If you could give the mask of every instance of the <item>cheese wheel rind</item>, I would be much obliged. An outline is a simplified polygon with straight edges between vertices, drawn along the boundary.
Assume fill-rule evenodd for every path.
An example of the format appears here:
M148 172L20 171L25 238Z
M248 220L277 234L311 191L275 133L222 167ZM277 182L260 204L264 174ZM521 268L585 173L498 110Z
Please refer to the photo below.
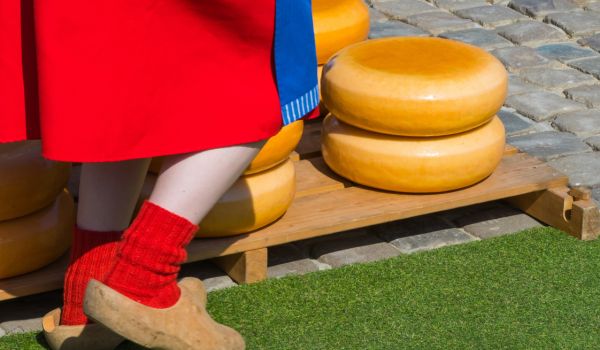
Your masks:
M268 140L257 155L250 164L244 173L246 175L257 173L273 167L283 162L288 159L290 154L297 146L302 136L304 128L304 120L299 120L285 126L274 136L268 139Z
M223 196L215 205L199 225L200 229L196 235L198 237L222 237L252 232L273 222L283 215L291 204L295 194L295 168L291 159L275 167L263 172L241 177Z
M63 190L50 205L30 215L11 220L0 222L0 279L12 277L34 271L49 264L64 254L69 249L75 217L73 199L67 191Z
M351 44L362 41L367 39L370 27L368 7L362 0L313 0L313 22L318 64L325 64L329 58L338 51Z
M41 143L37 141L25 141L4 144L0 144L0 221L9 220L30 214L41 209L53 202L56 197L64 188L68 180L71 167L70 163L57 162L48 160L41 156Z
M347 47L330 60L325 67L321 85L323 101L329 111L343 121L360 128L386 134L409 136L437 136L459 133L479 126L490 120L501 107L507 95L508 75L502 64L493 56L480 48L447 39L406 37L370 40Z
M323 134L322 153L325 161L332 170L340 175L360 184L380 189L399 192L420 193L429 193L449 191L469 186L483 180L493 172L503 156L505 144L505 133L503 123L495 116L491 121L473 130L454 135L431 138L422 138L395 136L374 133L348 125L329 115L323 122Z

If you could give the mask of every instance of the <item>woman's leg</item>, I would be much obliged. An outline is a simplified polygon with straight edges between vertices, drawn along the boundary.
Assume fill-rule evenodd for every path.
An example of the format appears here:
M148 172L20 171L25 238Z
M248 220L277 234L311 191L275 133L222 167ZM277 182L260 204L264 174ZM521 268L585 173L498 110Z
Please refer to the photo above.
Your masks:
M74 231L70 263L66 274L64 286L64 301L61 319L61 325L79 325L87 323L87 317L83 314L82 306L86 286L89 280L103 278L115 256L117 243L121 236L123 229L128 228L150 160L141 159L132 161L99 163L83 163L80 184L80 191L78 207L77 226Z
M151 307L164 308L173 305L179 298L180 293L176 280L180 265L186 258L185 248L198 229L197 225L220 198L237 179L262 147L263 142L210 150L192 154L173 156L166 159L150 199L145 202L133 223L125 232L117 254L116 262L105 280L105 284L136 301Z
M129 226L149 165L150 159L138 159L129 161L98 163L83 163L80 184L77 221L77 225L81 228L94 231L122 231Z

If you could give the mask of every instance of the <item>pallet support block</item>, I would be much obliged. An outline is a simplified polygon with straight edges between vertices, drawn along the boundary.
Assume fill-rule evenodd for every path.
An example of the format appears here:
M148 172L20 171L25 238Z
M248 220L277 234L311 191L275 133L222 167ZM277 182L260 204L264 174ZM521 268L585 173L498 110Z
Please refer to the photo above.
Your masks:
M583 240L589 240L596 239L600 232L600 213L597 207L591 198L591 194L588 189L580 188L569 189L568 187L558 187L526 194L510 198L506 200L509 203L535 218L549 225L564 231L577 238Z
M268 253L267 248L262 248L239 253L220 257L213 259L213 262L231 277L236 283L243 284L252 283L261 281L267 278L267 267Z

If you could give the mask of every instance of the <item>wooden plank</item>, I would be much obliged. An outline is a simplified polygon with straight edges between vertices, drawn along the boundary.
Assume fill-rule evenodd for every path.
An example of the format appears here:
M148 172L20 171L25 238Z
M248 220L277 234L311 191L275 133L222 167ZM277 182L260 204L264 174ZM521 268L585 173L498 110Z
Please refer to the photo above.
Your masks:
M302 160L297 163L295 163L297 183L296 188L296 198L342 189L345 187L346 181L332 172L320 157L308 160Z
M268 255L266 247L241 253L216 258L211 260L231 277L234 281L240 284L245 284L258 282L267 278L267 267Z
M298 198L279 221L253 234L219 239L196 240L188 248L189 260L194 261L256 249L372 225L416 216L504 198L554 187L566 186L568 178L540 161L525 154L518 154L503 159L502 163L494 174L480 183L465 189L447 193L419 195L391 193L364 188L359 186Z
M63 283L64 275L69 258L69 254L67 253L57 261L39 270L23 275L7 279L0 280L0 301L39 293L63 288Z
M551 189L530 193L507 199L507 202L520 209L539 220L547 224L564 231L582 240L589 240L596 239L600 231L600 214L597 207L590 198L582 197L583 199L574 198L570 193L574 192L567 187L560 187ZM578 194L582 191L575 191Z

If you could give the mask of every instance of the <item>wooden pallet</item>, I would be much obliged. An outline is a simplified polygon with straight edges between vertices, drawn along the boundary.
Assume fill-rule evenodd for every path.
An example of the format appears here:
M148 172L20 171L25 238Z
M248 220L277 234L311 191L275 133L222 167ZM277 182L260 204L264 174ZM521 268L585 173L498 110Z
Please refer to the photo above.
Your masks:
M238 283L252 283L266 278L268 247L324 235L485 202L503 199L543 222L584 240L596 238L600 232L600 215L587 190L583 189L569 189L567 177L539 160L508 146L500 166L488 179L468 188L448 193L419 195L385 192L356 185L331 172L320 156L320 123L314 122L307 124L303 139L294 156L298 181L296 198L286 214L275 223L254 233L226 238L193 240L188 249L188 262L212 259ZM64 256L60 261L30 274L0 281L0 301L61 288L66 261Z

